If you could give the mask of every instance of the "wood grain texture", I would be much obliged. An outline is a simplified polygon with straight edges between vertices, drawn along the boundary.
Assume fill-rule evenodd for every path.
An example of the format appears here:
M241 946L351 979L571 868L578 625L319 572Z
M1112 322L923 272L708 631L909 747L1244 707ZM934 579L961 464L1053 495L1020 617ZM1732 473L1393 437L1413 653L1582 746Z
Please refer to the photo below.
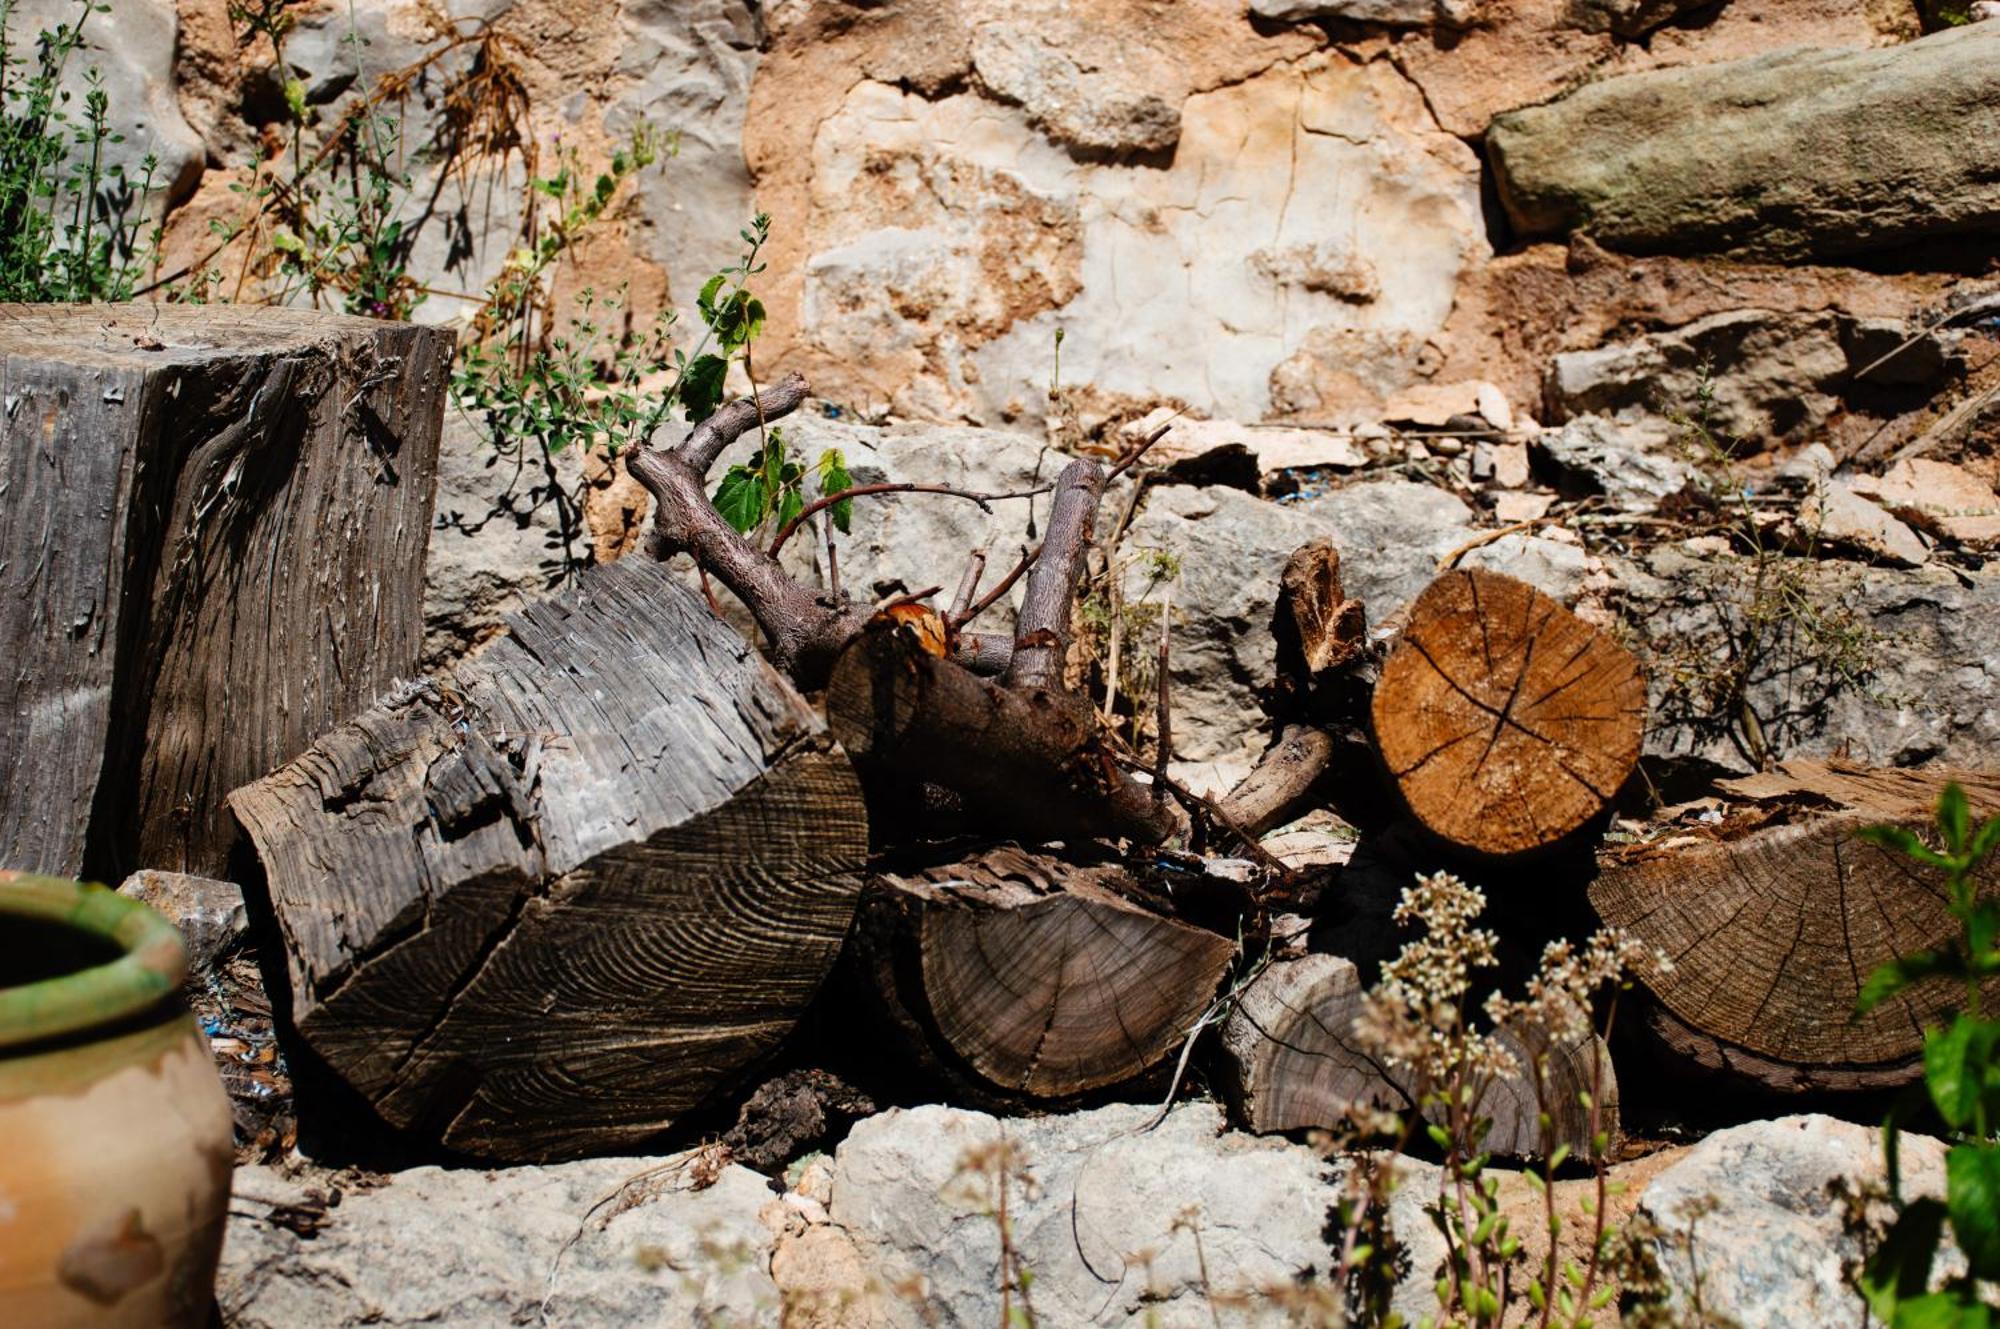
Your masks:
M1893 1085L1919 1076L1923 1027L1943 1021L1963 1000L1963 990L1945 979L1921 982L1857 1020L1852 1017L1861 985L1877 965L1956 936L1940 874L1855 838L1856 829L1881 819L1876 814L1838 813L1754 833L1737 841L1684 848L1603 872L1590 888L1590 900L1604 920L1667 952L1674 971L1646 981L1659 1006L1652 1024L1671 1050L1703 1067L1785 1091ZM1981 890L2000 888L2000 869L1987 868ZM2000 979L1987 987L1988 1000L2000 1001ZM1903 823L1919 830L1926 821L1906 816Z
M389 1120L476 1155L513 1160L554 1158L627 1146L665 1129L777 1044L791 1029L834 961L854 911L868 835L854 772L801 697L662 564L629 559L589 573L573 591L523 610L507 635L452 677L406 688L325 737L302 758L230 798L267 866L273 909L286 941L300 1034Z
M919 1057L947 1073L970 1071L983 1102L1058 1101L1135 1078L1178 1053L1191 1028L1213 999L1236 953L1231 939L1167 915L1143 901L1131 878L1119 866L1002 846L958 862L870 879L861 947L878 996Z
M1405 1113L1418 1107L1419 1091L1408 1071L1383 1064L1352 1037L1363 994L1355 964L1343 957L1319 953L1271 961L1243 990L1223 1027L1220 1048L1223 1082L1240 1122L1259 1133L1339 1127L1353 1107L1378 1107ZM1577 1095L1598 1085L1601 1126L1615 1138L1618 1132L1618 1085L1607 1049L1594 1037L1556 1046L1550 1055L1546 1092L1554 1125L1548 1139L1584 1152L1589 1146L1590 1120ZM1533 1082L1525 1073L1498 1079L1488 1089L1479 1109L1494 1122L1483 1147L1506 1157L1539 1157L1546 1149ZM1523 1069L1530 1065L1530 1045L1541 1046L1540 1037L1503 1030L1496 1037ZM1427 1109L1427 1115L1441 1121L1442 1113Z
M413 673L421 637L421 596L451 334L438 330L291 309L140 306L0 306L0 467L9 495L0 530L7 582L0 628L17 661L0 699L0 862L115 878L136 865L213 874L222 872L237 829L221 804L226 791L301 753L319 732L365 706L395 678Z
M1605 635L1526 583L1494 573L1470 569L1440 576L1413 602L1402 636L1384 664L1371 707L1376 744L1407 805L1427 828L1455 845L1494 857L1520 853L1557 843L1603 811L1636 764L1643 735L1645 688L1635 658Z

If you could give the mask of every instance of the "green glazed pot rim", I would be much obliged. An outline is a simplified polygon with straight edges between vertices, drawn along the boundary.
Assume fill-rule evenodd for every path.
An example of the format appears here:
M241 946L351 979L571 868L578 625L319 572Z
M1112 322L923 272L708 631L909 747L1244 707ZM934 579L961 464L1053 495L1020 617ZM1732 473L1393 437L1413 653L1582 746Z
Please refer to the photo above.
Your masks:
M186 974L187 956L180 935L171 922L149 906L99 885L11 871L0 871L0 927L10 917L43 920L109 943L121 952L117 959L72 973L13 987L0 987L0 1048L35 1043L141 1015L179 987Z

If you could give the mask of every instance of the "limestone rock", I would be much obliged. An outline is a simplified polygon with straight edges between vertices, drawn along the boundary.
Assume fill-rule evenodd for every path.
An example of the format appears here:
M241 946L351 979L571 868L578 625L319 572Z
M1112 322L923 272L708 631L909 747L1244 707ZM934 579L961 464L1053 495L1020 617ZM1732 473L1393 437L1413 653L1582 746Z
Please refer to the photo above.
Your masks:
M1936 760L1988 766L2000 750L2000 573L1990 570L1960 574L1933 564L1919 569L1867 568L1852 563L1787 561L1799 598L1784 606L1767 576L1761 589L1753 560L1731 555L1700 557L1667 547L1638 562L1615 561L1609 571L1613 604L1640 653L1650 686L1647 755L1739 774L1756 769L1741 741L1741 722L1733 703L1721 706L1707 688L1748 667L1748 698L1768 747L1777 756L1823 756L1842 750L1857 761L1905 767ZM1763 627L1745 629L1760 614Z
M1840 319L1829 313L1793 318L1759 310L1741 310L1700 319L1683 327L1593 349L1555 355L1548 383L1548 397L1563 416L1625 413L1657 440L1668 440L1676 431L1674 417L1701 418L1721 440L1739 439L1757 445L1815 430L1834 414L1853 367L1842 341Z
M998 1314L999 1237L991 1212L999 1170L1010 1170L1008 1212L1015 1251L1033 1275L1032 1296L1040 1323L1081 1326L1144 1320L1171 1329L1210 1325L1211 1303L1203 1291L1202 1260L1212 1293L1225 1297L1325 1278L1334 1260L1323 1231L1339 1191L1325 1162L1303 1146L1226 1131L1216 1105L1200 1101L1176 1108L1151 1131L1152 1105L1116 1105L1066 1116L1008 1121L936 1105L888 1112L860 1123L836 1152L831 1213L881 1287L923 1278L920 1303L884 1300L877 1312L893 1325L989 1326Z
M1638 510L1654 508L1661 500L1697 482L1695 469L1663 448L1645 446L1646 433L1606 417L1591 415L1571 420L1559 428L1542 431L1529 445L1533 461L1559 488L1573 496L1602 493L1620 507Z
M144 174L142 159L150 153L159 159L152 182L155 195L147 203L149 221L192 191L204 168L204 146L184 117L175 97L174 58L179 21L173 0L123 0L120 4L90 10L82 27L84 47L67 59L59 86L73 98L67 108L71 127L82 124L87 71L96 70L107 98L108 132L123 136L123 142L104 144L103 167L120 166L135 191ZM31 60L38 34L76 23L82 8L73 0L15 0L5 14L9 60ZM7 77L11 94L19 75L11 68ZM104 194L117 193L107 181Z
M1650 1242L1670 1291L1670 1308L1685 1315L1698 1303L1708 1322L1760 1326L1861 1326L1870 1322L1864 1304L1843 1275L1842 1262L1863 1254L1857 1238L1843 1231L1839 1206L1828 1194L1829 1183L1883 1179L1880 1130L1819 1115L1803 1115L1741 1125L1712 1133L1654 1179L1642 1193L1638 1210L1657 1230ZM1945 1145L1930 1137L1905 1134L1900 1145L1903 1186L1906 1196L1943 1195ZM1948 1242L1935 1273L1963 1272L1964 1262Z
M1989 485L1961 466L1924 458L1911 458L1897 463L1881 477L1856 477L1850 484L1855 492L1875 501L1909 523L1968 545L1987 546L2000 540L2000 498Z
M147 869L129 875L118 889L121 894L143 901L173 922L181 934L188 953L190 976L197 977L212 970L220 959L243 942L249 930L242 889L234 883L180 873Z
M601 1327L715 1324L777 1326L778 1292L767 1271L774 1237L758 1216L772 1196L763 1177L740 1166L724 1166L712 1187L694 1189L697 1158L686 1154L675 1159L617 1158L498 1170L419 1167L334 1195L337 1179L327 1175L294 1179L274 1167L238 1168L217 1293L223 1321L240 1329L290 1329L304 1324L333 1329L385 1324L588 1324ZM620 1198L593 1213L593 1207L614 1193Z
M1973 23L1896 46L1861 51L1789 50L1724 64L1663 69L1590 83L1560 101L1499 115L1486 135L1500 197L1517 232L1532 237L1583 229L1608 247L1631 252L1722 252L1787 260L1866 253L1971 235L2000 221L2000 29Z
M1153 152L1173 147L1180 135L1180 99L1186 90L1173 75L1172 68L1142 45L1107 43L1065 15L1035 25L990 23L976 30L971 49L973 65L983 85L996 96L1024 107L1034 125L1061 142L1083 150Z
M1146 454L1145 465L1170 466L1213 458L1222 449L1241 448L1255 459L1256 470L1266 475L1284 470L1322 468L1349 469L1365 466L1371 457L1349 432L1270 425L1248 425L1234 421L1197 419L1162 407L1122 427L1119 434L1125 446L1136 446L1163 425L1169 430Z
M1682 12L1702 7L1712 0L1574 0L1572 7L1573 20L1578 28L1590 32L1607 31L1628 39L1641 37L1678 17Z
M1807 497L1801 507L1800 520L1811 539L1838 549L1852 550L1863 557L1892 566L1917 567L1928 559L1928 548L1915 532L1879 505L1861 494L1850 482L1835 479L1822 490Z
M1436 23L1462 27L1476 19L1480 6L1479 0L1251 0L1251 12L1263 18L1290 20L1325 18L1398 26L1425 26Z

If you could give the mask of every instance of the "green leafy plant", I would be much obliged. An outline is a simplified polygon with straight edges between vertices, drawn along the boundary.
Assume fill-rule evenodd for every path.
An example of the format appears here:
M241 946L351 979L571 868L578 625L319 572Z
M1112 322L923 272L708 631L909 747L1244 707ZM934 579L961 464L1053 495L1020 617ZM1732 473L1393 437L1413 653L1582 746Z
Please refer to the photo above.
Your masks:
M1916 983L1939 978L1964 984L1965 1005L1948 1026L1925 1030L1924 1081L1918 1094L1901 1099L1884 1122L1884 1145L1889 1201L1895 1212L1894 1224L1861 1268L1859 1287L1872 1312L1894 1329L1980 1329L2000 1322L2000 1310L1989 1304L2000 1281L2000 1022L1983 1013L1981 989L2000 969L2000 897L1979 898L1974 875L2000 845L2000 816L1974 827L1965 790L1948 782L1936 806L1937 849L1903 826L1877 825L1859 831L1860 837L1944 874L1949 914L1960 924L1960 934L1940 947L1903 956L1875 970L1862 987L1857 1016ZM1898 1145L1901 1127L1926 1101L1942 1121L1952 1141L1945 1160L1946 1198L1905 1199L1902 1195ZM1947 1224L1967 1263L1967 1272L1931 1289L1933 1265Z
M21 54L12 0L0 0L0 301L122 300L130 297L158 242L158 228L147 229L143 219L152 194L157 157L145 155L140 179L128 180L122 164L105 162L106 151L124 140L110 125L108 96L95 66L84 70L81 101L63 79L71 59L86 48L85 31L91 14L108 12L108 5L79 0L75 21L37 34L32 56Z

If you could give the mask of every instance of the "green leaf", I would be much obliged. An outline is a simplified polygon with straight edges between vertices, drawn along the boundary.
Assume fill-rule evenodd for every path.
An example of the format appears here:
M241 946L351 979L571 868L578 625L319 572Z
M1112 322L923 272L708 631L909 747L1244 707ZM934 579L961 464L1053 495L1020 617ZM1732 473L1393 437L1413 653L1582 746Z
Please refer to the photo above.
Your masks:
M820 493L822 497L842 492L854 486L854 481L845 464L844 455L839 448L831 448L823 452L816 465ZM834 503L829 510L834 526L842 534L850 533L853 502L851 498Z
M697 299L698 308L704 321L712 326L716 317L716 298L726 280L726 274L717 273L702 288Z
M1885 824L1862 827L1855 832L1857 838L1904 855L1914 860L1931 866L1949 869L1952 865L1951 860L1926 846L1915 833L1903 827Z
M1859 1289L1873 1312L1885 1321L1894 1321L1899 1304L1911 1298L1922 1297L1928 1287L1931 1269L1946 1215L1944 1206L1935 1199L1921 1199L1908 1205L1863 1267L1858 1281Z
M1993 1322L1992 1311L1978 1301L1969 1288L1956 1287L1897 1303L1891 1325L1893 1329L1989 1329Z
M1937 820L1948 850L1955 855L1963 853L1967 845L1969 834L1970 809L1965 791L1956 781L1948 781L1940 795L1937 806Z
M1983 823L1974 834L1968 849L1968 855L1971 861L1975 865L1993 852L2000 844L2000 816L1996 816Z
M726 473L712 500L716 509L738 533L748 533L760 524L769 507L769 498L756 475L744 467L735 466Z
M2000 1279L2000 1145L1982 1143L1955 1146L1946 1155L1947 1201L1953 1231L1975 1277L1990 1280Z
M800 514L804 506L804 500L800 489L795 486L788 486L782 491L778 511L777 523L781 528L789 523Z
M727 361L719 356L705 354L688 363L681 379L679 393L688 421L698 423L708 418L720 405L724 392L724 382L727 370Z
M1928 1030L1924 1042L1925 1077L1931 1099L1948 1125L1961 1130L1974 1119L1983 1100L1996 1096L1994 1081L2000 1080L2000 1065L1996 1065L1996 1047L2000 1047L2000 1021L1977 1020L1961 1014L1945 1030Z
M1881 965L1871 972L1861 989L1856 1003L1855 1016L1865 1015L1886 1000L1921 979L1956 971L1956 952L1926 950L1899 957Z

